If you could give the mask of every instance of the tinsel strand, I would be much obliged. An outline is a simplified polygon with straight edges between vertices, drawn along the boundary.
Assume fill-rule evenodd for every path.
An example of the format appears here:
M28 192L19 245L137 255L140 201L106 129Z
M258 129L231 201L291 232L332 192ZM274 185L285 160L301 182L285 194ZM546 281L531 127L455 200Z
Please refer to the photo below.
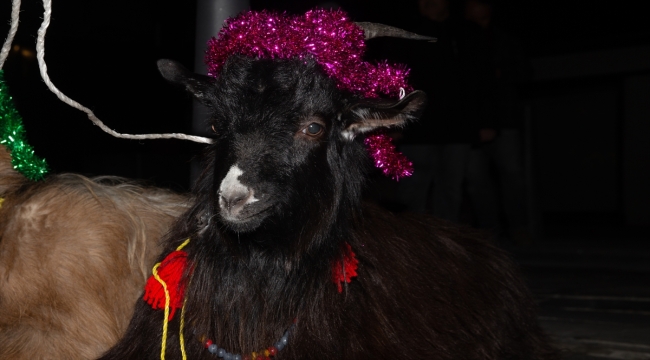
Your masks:
M409 70L403 65L393 65L385 61L375 64L363 60L366 47L363 29L350 20L344 11L312 10L301 16L284 14L267 11L248 11L226 21L217 38L212 38L208 43L205 60L210 76L217 77L229 57L235 54L251 57L271 59L313 59L329 77L335 80L339 88L369 98L375 98L381 96L398 97L400 88L411 89L407 81Z
M395 146L392 142L392 138L384 132L380 131L368 136L364 142L368 152L376 167L380 169L384 175L389 177L397 181L401 178L408 177L413 174L413 164L406 156L396 150Z
M25 131L22 119L15 107L12 98L9 94L7 86L4 77L4 71L0 68L0 144L6 147L11 153L13 167L31 180L39 180L43 178L48 171L46 161L36 156L32 147L27 142L25 136Z

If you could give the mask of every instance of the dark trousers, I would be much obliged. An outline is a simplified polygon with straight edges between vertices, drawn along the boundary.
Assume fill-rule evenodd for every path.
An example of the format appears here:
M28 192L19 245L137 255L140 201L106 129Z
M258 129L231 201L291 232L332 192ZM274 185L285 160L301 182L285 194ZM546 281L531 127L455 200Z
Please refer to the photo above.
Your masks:
M523 167L521 155L522 151L520 132L515 129L502 129L494 141L471 151L467 175L468 194L473 205L479 227L490 229L501 230L500 215L502 209L505 214L505 218L511 231L519 231L527 228L527 219L524 198L524 186Z
M401 145L400 150L414 163L414 176L400 180L398 191L399 200L411 211L418 212L428 212L427 204L432 204L432 213L436 216L455 222L459 222L463 190L463 186L470 157L471 145L462 143L457 144L423 145Z

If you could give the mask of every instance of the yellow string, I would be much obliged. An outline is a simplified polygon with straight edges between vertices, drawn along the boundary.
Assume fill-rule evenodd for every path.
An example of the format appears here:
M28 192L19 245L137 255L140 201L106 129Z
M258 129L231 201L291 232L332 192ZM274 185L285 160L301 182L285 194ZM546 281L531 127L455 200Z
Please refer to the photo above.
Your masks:
M183 333L185 320L184 322L185 308L185 306L186 300L184 300L183 305L181 312L181 316L179 334L180 343L180 347L182 355L182 359L185 360L187 359L187 355L186 355L184 338Z
M168 321L169 312L170 296L166 284L157 274L157 270L161 263L158 263L153 266L152 273L154 277L162 286L164 290L165 296L165 305L164 314L163 331L162 338L160 359L165 360L165 356L167 337Z
M182 244L177 247L176 251L182 250L188 243L189 245L190 240L189 238L185 240Z
M5 199L4 198L0 198L0 208L1 208L3 203Z
M158 276L157 270L162 263L156 263L152 269L152 274L157 281L162 285L165 295L165 305L163 326L163 330L161 348L161 354L160 356L161 360L165 360L166 345L167 339L167 335L169 319L168 320L169 314L170 296L167 287L166 283ZM186 356L184 346L184 341L182 335L183 319L181 319L181 351L183 356L183 360L186 360ZM184 248L190 241L188 237L176 250L178 251ZM183 308L184 311L184 305Z

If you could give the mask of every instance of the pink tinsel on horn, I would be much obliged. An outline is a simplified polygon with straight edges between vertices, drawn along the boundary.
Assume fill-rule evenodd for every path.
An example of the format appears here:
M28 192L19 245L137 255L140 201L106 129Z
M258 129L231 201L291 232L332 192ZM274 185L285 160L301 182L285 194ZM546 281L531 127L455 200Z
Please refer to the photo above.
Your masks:
M369 153L373 161L375 166L381 170L383 174L397 181L401 178L407 177L413 175L413 164L406 156L396 150L395 146L392 142L392 138L384 133L377 133L368 136L364 142Z
M246 11L236 17L227 19L217 38L212 38L208 43L205 59L209 76L217 77L229 57L236 54L251 57L270 59L302 59L309 58L315 60L329 77L335 80L339 88L365 97L374 98L384 95L397 98L400 88L411 89L406 79L410 70L403 65L390 64L385 61L374 64L363 60L365 49L364 30L350 20L345 12L338 10L334 11L318 9L309 11L303 15L291 15L266 11Z

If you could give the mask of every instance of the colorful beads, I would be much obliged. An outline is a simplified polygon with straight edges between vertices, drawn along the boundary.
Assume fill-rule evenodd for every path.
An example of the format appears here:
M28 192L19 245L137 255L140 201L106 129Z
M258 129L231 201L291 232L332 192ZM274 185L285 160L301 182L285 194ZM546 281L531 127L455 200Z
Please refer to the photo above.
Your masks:
M269 356L275 356L277 354L278 350L273 346L272 346L267 349L269 353L269 355L267 355L267 356L271 355Z
M288 343L288 338L298 322L294 319L293 323L288 330L287 329L278 342L264 350L257 352L253 352L249 355L243 355L228 353L224 348L220 348L204 335L200 335L199 339L206 349L212 354L216 355L224 360L271 360L271 357L275 357Z

